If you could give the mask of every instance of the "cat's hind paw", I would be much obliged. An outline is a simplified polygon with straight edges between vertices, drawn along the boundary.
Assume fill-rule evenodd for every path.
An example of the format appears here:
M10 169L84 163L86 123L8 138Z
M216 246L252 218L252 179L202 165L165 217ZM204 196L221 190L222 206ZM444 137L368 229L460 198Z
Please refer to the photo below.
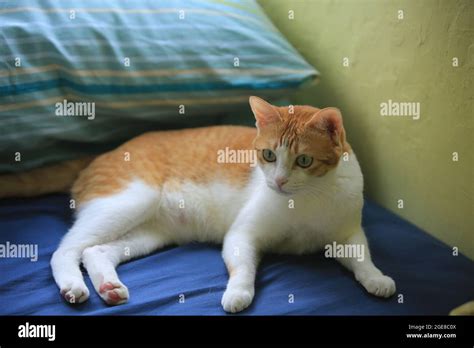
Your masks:
M126 286L119 282L105 282L100 285L99 294L106 303L110 305L119 305L127 302L129 298L129 294L128 290Z
M78 283L73 283L61 288L60 292L63 297L68 303L75 304L82 303L86 301L89 297L89 291L86 285L84 284L79 284L84 282L82 282Z
M369 293L379 297L387 298L391 296L395 293L396 289L395 283L393 279L387 276L383 275L377 275L369 277L361 282L361 283Z

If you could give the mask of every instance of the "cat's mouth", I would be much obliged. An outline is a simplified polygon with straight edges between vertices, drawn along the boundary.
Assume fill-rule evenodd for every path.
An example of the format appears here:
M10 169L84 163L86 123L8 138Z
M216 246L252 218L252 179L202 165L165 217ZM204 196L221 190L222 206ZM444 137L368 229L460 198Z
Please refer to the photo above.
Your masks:
M271 189L281 195L288 196L293 194L293 192L287 190L274 185L268 185Z

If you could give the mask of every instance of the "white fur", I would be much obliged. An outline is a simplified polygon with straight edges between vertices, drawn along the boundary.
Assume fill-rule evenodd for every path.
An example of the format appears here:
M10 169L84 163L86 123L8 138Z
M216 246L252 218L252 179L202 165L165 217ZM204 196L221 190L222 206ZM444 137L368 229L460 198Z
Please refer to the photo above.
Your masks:
M343 265L354 272L356 279L372 294L387 297L395 293L395 285L392 279L385 276L373 265L361 223L363 179L356 157L352 154L349 161L341 161L337 167L322 177L307 176L305 170L289 170L293 160L283 147L277 150L278 162L255 168L246 187L242 189L223 182L213 182L205 186L189 182L176 188L170 185L155 189L138 180L131 182L127 188L116 195L92 200L80 208L76 222L60 244L51 261L54 277L64 296L69 302L83 302L90 296L79 268L81 260L86 268L99 295L109 304L121 304L128 300L128 289L120 281L115 270L118 264L135 257L143 256L167 244L179 244L195 241L223 243L223 257L231 275L221 304L227 312L238 312L249 306L253 298L256 269L262 253L269 251L285 253L301 253L314 252L333 242L365 244L366 254L362 263L354 259L339 259ZM289 182L282 187L288 194L280 193L273 182L278 177L287 177Z

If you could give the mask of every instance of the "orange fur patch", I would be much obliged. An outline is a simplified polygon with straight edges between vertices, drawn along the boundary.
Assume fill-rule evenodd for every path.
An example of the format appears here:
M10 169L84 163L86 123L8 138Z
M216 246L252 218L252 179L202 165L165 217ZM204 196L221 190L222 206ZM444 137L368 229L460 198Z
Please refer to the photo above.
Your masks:
M127 142L116 149L97 158L80 175L72 189L73 197L80 203L98 197L115 193L121 189L129 182L135 178L142 180L153 187L160 188L165 184L169 187L177 187L185 181L191 181L197 183L206 183L215 180L227 181L239 186L245 185L251 169L248 163L217 163L218 151L226 148L238 150L253 150L252 142L256 134L256 130L250 127L228 126L209 127L170 131L162 131L146 133Z

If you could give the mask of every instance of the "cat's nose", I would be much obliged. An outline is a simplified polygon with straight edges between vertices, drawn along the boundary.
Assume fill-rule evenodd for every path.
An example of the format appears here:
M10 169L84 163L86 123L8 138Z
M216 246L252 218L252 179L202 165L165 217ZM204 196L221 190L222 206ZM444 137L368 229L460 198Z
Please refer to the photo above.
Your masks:
M275 183L276 183L279 189L281 189L283 185L285 185L288 181L288 179L281 177L279 177L275 179Z

